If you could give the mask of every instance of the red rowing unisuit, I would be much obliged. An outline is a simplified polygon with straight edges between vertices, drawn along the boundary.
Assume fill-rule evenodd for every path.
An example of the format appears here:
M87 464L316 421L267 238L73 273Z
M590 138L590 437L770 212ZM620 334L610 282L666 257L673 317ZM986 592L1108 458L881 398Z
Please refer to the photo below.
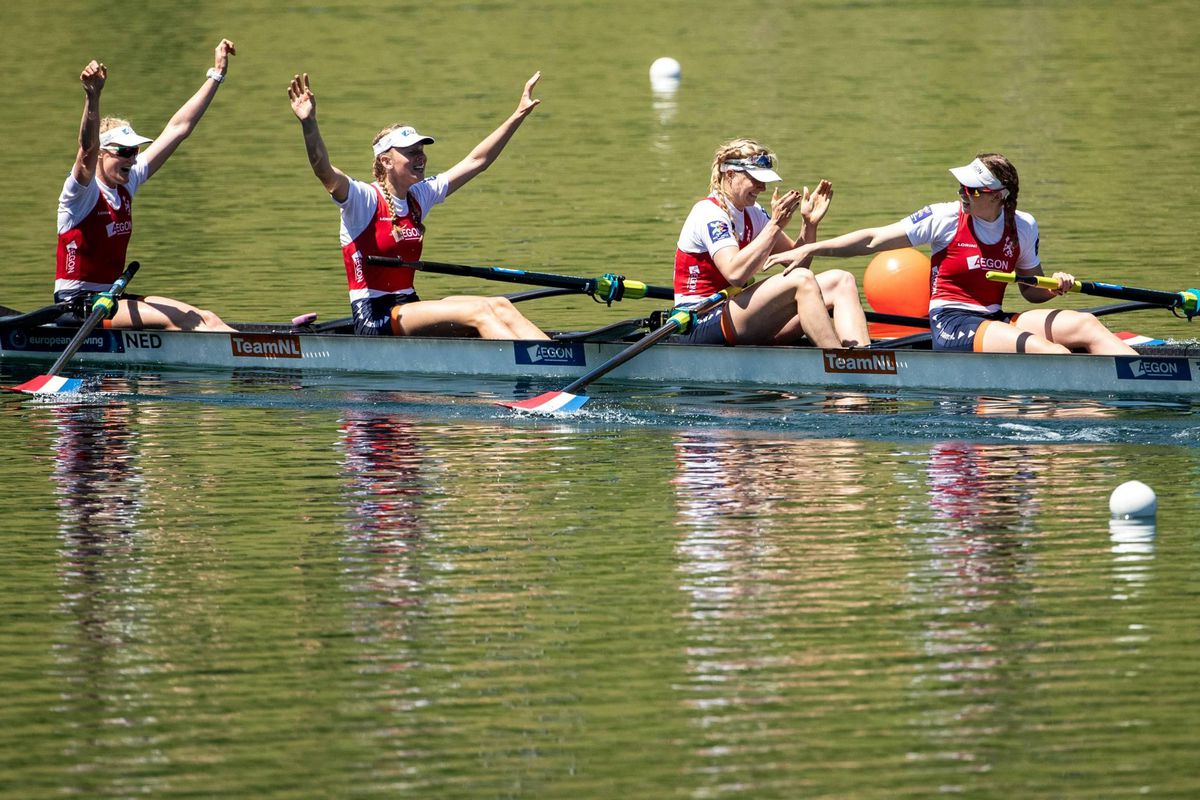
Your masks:
M1000 306L1007 284L987 279L985 274L988 270L1010 273L1015 271L1021 252L1015 225L1010 221L1006 221L1003 234L997 242L990 245L980 244L975 235L972 218L960 208L958 225L953 238L946 248L932 255L931 264L934 277L930 304L939 305L962 303L985 306Z
M132 229L132 196L122 185L115 189L122 205L116 209L108 203L103 192L99 192L97 202L76 227L67 230L58 235L56 279L102 284L112 284L122 273Z
M407 193L408 212L404 217L394 218L381 189L373 184L376 195L376 211L374 223L366 227L353 241L342 248L349 288L353 299L356 291L369 290L386 293L400 292L412 289L414 269L372 266L364 262L364 257L370 255L398 258L408 261L420 260L423 246L423 227L420 223L421 209L412 192Z
M686 252L678 247L675 256L674 281L673 285L677 301L682 298L698 296L707 296L731 286L720 272L710 254L706 250L698 253ZM743 231L737 242L739 250L745 247L753 240L755 233L749 209L743 209L744 225ZM722 205L715 197L705 198L723 210Z

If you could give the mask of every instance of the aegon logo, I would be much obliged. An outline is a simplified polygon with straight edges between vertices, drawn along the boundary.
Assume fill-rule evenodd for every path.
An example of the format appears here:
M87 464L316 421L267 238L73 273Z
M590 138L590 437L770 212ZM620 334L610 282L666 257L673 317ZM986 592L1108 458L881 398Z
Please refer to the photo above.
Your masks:
M829 350L823 350L825 373L887 374L897 374L897 362L894 354L890 352L882 352L860 355L848 355L845 351Z
M106 227L107 234L110 238L117 235L127 235L131 233L132 226L131 221L124 221L120 222L109 223Z
M1000 259L985 258L981 256L971 256L967 258L968 269L983 269L997 271L1009 271L1009 264L1006 260Z
M1186 358L1174 358L1118 357L1116 363L1118 379L1147 380L1187 381L1192 380L1190 364Z
M550 342L533 344L521 343L514 343L515 360L517 364L530 365L560 365L581 366L586 363L582 345L575 343Z
M255 334L231 334L230 338L232 355L242 357L273 358L302 358L300 338L293 335Z

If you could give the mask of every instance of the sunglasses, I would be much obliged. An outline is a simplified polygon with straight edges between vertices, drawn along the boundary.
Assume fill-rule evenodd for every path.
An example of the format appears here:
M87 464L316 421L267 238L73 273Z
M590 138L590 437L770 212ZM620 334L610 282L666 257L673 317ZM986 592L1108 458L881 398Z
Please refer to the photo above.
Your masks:
M120 158L133 158L137 156L140 150L139 146L114 146L106 148L106 151Z
M979 198L984 195L993 194L998 194L1001 190L993 190L974 187L969 187L960 184L959 193L960 197L965 199L969 197Z

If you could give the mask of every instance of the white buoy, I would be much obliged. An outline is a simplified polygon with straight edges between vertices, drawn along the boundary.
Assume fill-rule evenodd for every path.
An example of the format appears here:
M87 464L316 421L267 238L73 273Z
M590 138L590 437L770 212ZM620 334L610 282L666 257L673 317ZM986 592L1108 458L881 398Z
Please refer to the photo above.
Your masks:
M678 88L681 78L681 66L676 59L669 57L660 57L653 62L649 70L649 75L652 89L657 92L670 92Z
M1110 497L1110 510L1113 517L1117 519L1134 519L1154 517L1157 511L1157 499L1154 490L1142 482L1134 480L1122 484L1113 491Z

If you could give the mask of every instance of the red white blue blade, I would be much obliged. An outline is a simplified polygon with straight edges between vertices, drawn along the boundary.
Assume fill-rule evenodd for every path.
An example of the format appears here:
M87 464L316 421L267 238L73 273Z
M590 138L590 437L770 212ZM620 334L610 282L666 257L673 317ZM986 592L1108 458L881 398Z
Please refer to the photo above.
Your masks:
M542 414L573 413L579 410L588 400L587 395L577 395L560 391L551 391L523 401L500 403L502 406L516 410Z
M61 376L45 375L40 375L22 384L4 388L12 391L16 391L39 395L60 394L80 391L83 384L81 379L66 378Z

